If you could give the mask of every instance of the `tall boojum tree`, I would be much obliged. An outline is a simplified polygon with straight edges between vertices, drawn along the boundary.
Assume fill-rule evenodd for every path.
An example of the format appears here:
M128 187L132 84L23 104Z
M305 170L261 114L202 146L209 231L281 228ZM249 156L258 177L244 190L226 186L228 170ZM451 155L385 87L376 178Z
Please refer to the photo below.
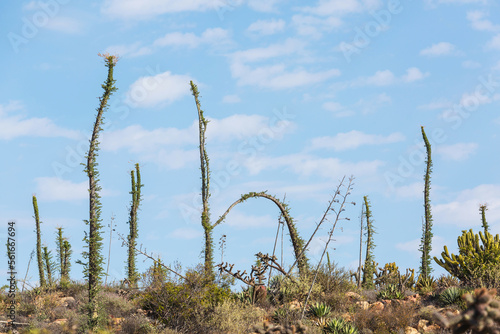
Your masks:
M36 247L37 261L39 273L39 282L41 287L46 287L46 282L44 272L44 267L42 250L41 235L39 215L38 207L37 203L37 199L35 195L33 195L32 199L34 211L34 215L36 227L36 239L37 237Z
M432 249L432 219L430 199L430 177L432 170L431 145L422 126L421 131L425 145L427 154L426 161L426 172L424 178L425 183L424 188L424 197L425 219L422 225L422 230L423 234L421 240L420 250L422 254L420 269L420 273L424 278L428 278L430 275L432 270L430 253Z
M364 201L366 224L366 233L367 237L366 244L366 253L363 274L363 281L362 283L363 287L370 289L374 287L373 277L376 271L376 267L373 252L375 245L373 241L373 235L375 231L373 227L373 223L370 203L368 197L364 195Z
M137 282L139 278L139 274L136 268L136 250L137 242L136 240L138 236L137 215L141 199L141 189L143 185L141 183L140 168L138 162L135 165L135 176L134 174L134 170L131 171L131 183L132 191L131 189L132 200L130 210L129 225L128 248L128 254L127 267L128 279L131 286L137 286Z
M118 59L117 56L106 54L102 55L98 54L105 59L105 65L108 69L108 74L105 82L102 86L104 93L99 99L100 103L97 112L90 143L89 150L86 156L86 165L85 172L89 179L89 219L85 221L89 226L89 233L85 236L84 240L87 244L88 251L83 253L84 258L88 260L84 270L84 274L88 280L89 300L88 317L89 315L89 327L94 330L98 324L98 306L97 297L103 273L102 240L101 232L102 226L100 217L101 213L100 192L101 188L98 183L99 179L99 174L96 159L98 155L99 145L99 134L102 130L103 119L103 115L108 106L108 101L113 92L117 90L114 85L113 70Z

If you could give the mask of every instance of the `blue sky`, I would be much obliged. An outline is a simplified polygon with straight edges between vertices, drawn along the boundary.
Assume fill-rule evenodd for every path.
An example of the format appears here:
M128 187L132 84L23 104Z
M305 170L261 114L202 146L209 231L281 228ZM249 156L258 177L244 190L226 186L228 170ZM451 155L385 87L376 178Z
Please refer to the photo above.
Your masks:
M99 51L120 55L115 71L117 91L111 99L98 157L102 185L103 223L107 227L113 215L117 232L126 235L130 190L130 170L140 162L144 187L139 222L139 243L168 263L180 262L186 269L202 261L203 231L200 222L200 181L196 106L188 88L190 79L199 85L202 106L208 119L207 148L211 161L212 181L211 215L214 222L240 194L261 190L286 199L301 235L308 240L343 175L356 177L350 200L359 203L344 212L352 220L339 223L329 250L330 258L348 269L357 266L360 205L365 194L370 197L375 228L375 257L379 265L395 261L400 268L418 268L423 206L424 145L419 127L424 126L432 146L434 167L431 196L434 221L433 255L438 255L445 245L456 251L456 239L463 229L480 230L479 204L488 203L487 218L494 233L500 232L500 179L497 172L500 122L500 5L490 0L428 0L424 1L324 0L306 2L273 0L91 1L46 0L39 2L12 2L0 4L0 74L0 144L2 148L0 217L4 238L9 219L17 221L19 269L23 274L35 242L32 193L38 197L44 244L55 250L55 228L62 225L74 249L73 260L81 258L88 204L87 181L82 165L106 73ZM236 207L214 231L215 259L220 261L219 237L227 235L223 261L234 263L239 270L250 269L256 252L272 252L279 214L275 205L259 198ZM110 280L123 279L126 253L115 233L111 243ZM312 243L308 255L317 262L331 224L326 223ZM291 247L285 232L285 264L293 263ZM81 266L73 264L71 277L81 279ZM109 228L104 229L104 254L108 252ZM138 257L141 272L152 264ZM32 265L29 276L33 282L39 279ZM444 272L434 263L436 276Z

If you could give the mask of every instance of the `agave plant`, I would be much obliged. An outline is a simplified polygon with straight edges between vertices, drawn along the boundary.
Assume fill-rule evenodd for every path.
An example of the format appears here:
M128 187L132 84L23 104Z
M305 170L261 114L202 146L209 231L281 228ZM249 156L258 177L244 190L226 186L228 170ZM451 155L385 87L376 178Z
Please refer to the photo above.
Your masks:
M342 318L333 318L327 322L325 327L324 328L324 332L326 333L339 334L357 334L359 333L356 327L351 324L352 323L347 322Z
M431 292L433 291L436 285L436 280L432 277L425 277L421 275L420 275L417 282L416 286L418 290L422 293L426 293Z
M310 306L309 309L309 314L316 318L316 322L318 326L322 326L322 327L326 326L327 318L330 315L331 311L331 307L323 303L317 303L315 304Z
M441 303L445 306L454 304L458 304L461 300L461 297L463 293L462 289L461 289L457 287L450 287L442 292L439 296L439 299Z
M397 285L392 284L388 284L385 288L385 289L379 292L377 296L380 299L403 299L405 296L403 292L399 289Z

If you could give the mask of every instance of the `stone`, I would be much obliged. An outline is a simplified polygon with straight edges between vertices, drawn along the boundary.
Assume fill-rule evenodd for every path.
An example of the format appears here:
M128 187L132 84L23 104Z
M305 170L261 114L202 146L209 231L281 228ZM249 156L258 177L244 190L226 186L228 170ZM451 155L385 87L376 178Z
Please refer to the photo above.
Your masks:
M357 300L356 305L359 307L363 310L365 310L369 309L370 305L367 301L358 301Z
M59 305L65 307L72 307L76 305L76 300L72 297L63 297L59 299Z
M416 329L412 327L409 326L405 328L405 332L403 333L408 334L419 334L419 331Z
M423 329L424 331L427 326L429 322L428 320L422 319L418 321L417 329L421 331L422 331Z
M377 311L382 311L384 308L384 304L381 302L376 302L370 305L370 310Z
M354 292L348 292L344 295L347 297L352 300L362 300L362 297L358 294Z

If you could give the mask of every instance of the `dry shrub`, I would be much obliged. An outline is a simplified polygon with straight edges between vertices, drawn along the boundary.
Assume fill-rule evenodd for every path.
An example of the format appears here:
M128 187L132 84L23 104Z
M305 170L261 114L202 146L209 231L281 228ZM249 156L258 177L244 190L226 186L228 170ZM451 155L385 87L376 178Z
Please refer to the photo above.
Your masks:
M134 303L125 298L114 293L108 292L104 292L100 294L99 298L102 304L102 306L106 315L115 317L116 318L125 318L129 316L134 313L137 308Z
M262 321L266 313L260 308L248 304L229 299L222 302L222 303L215 307L210 319L209 324L211 330L217 333L247 333L251 328L255 324Z
M354 322L356 327L360 330L370 329L374 334L383 334L395 332L402 330L404 331L406 327L415 325L416 323L418 313L416 307L413 303L392 303L385 307L383 311L361 310L354 314Z
M153 327L145 316L139 314L135 314L127 317L121 323L121 333L126 334L145 334L153 332Z

